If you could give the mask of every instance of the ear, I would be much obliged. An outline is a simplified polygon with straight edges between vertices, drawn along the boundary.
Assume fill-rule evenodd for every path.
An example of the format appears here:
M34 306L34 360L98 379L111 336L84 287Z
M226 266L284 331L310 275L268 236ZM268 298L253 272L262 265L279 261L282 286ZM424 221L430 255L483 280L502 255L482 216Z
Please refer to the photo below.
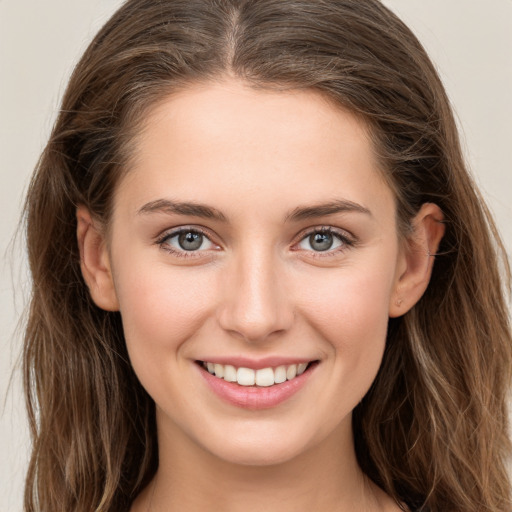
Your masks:
M119 311L119 306L111 270L110 259L104 234L92 217L88 209L83 206L79 206L76 213L77 217L77 236L80 255L80 262L82 274L87 285L92 298L96 305L101 308L108 311Z
M397 317L403 315L417 303L425 291L430 281L436 253L445 231L444 218L442 211L435 203L425 203L412 221L413 232L405 243L400 256L399 272L389 306L389 317Z

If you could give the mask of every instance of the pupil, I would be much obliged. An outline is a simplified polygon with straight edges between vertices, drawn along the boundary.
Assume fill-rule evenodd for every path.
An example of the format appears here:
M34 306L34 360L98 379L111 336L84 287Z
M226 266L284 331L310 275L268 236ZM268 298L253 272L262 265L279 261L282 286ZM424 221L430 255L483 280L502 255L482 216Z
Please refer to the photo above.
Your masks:
M318 251L324 251L330 249L333 244L333 238L332 234L328 233L316 233L310 236L310 243L312 248Z
M192 251L198 249L202 245L203 237L201 233L190 232L186 232L179 235L178 239L180 247L184 250L188 251Z

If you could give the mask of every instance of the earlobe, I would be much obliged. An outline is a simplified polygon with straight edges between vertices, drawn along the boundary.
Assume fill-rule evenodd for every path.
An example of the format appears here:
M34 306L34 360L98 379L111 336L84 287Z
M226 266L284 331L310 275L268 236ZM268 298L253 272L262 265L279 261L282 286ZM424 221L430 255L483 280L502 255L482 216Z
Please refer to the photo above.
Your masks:
M105 238L102 231L92 217L88 209L83 206L79 206L76 213L77 219L77 237L80 254L80 263L82 274L87 285L92 298L96 305L101 308L108 311L118 311L119 307L111 270L110 259Z
M403 315L417 303L427 288L431 277L435 256L445 231L444 218L442 211L435 203L425 203L412 221L413 232L406 243L401 256L402 267L396 278L394 293L392 295L389 308L389 317L397 317Z

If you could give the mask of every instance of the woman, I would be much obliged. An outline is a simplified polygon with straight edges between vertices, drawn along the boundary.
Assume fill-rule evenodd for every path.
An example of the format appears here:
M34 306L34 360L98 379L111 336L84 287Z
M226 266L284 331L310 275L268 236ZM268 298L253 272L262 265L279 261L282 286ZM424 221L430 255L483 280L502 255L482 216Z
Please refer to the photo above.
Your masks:
M71 77L60 115L31 184L26 205L29 254L35 287L25 344L25 376L34 440L25 504L27 510L242 510L357 510L504 511L510 509L510 491L504 463L508 454L506 394L510 378L510 334L498 263L503 252L491 220L464 167L455 126L444 90L424 50L406 27L377 1L131 1L127 2L97 35Z

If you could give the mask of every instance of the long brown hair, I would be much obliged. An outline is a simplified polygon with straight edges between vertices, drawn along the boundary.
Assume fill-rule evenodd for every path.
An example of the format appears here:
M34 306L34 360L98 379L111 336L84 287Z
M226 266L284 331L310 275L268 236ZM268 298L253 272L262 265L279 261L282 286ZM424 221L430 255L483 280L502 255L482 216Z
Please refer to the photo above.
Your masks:
M108 226L114 190L129 161L132 144L149 106L190 82L212 80L229 73L253 87L285 89L313 88L368 122L381 167L396 196L399 230L407 237L410 220L424 202L436 202L444 213L446 229L428 290L418 304L403 317L390 320L386 352L374 385L354 412L353 423L357 454L362 470L391 496L417 510L503 512L511 509L510 487L505 466L509 451L506 399L511 376L511 340L504 286L510 282L505 254L492 220L465 167L454 119L443 87L423 48L407 27L377 0L128 0L97 35L75 69L62 102L60 114L33 177L26 202L27 243L34 286L24 346L25 387L34 443L25 492L25 511L125 511L154 474L158 464L154 404L136 378L128 360L119 313L102 311L93 304L80 272L75 215L77 204L83 204Z

